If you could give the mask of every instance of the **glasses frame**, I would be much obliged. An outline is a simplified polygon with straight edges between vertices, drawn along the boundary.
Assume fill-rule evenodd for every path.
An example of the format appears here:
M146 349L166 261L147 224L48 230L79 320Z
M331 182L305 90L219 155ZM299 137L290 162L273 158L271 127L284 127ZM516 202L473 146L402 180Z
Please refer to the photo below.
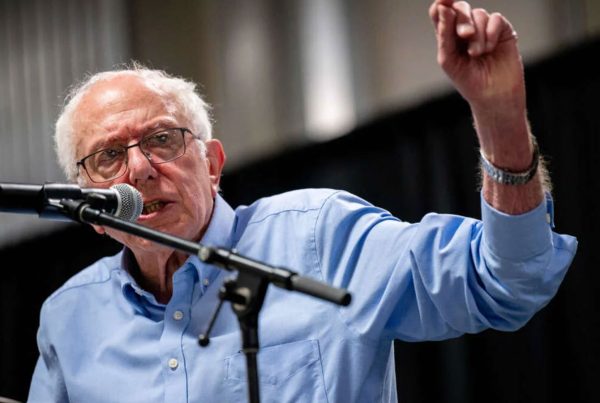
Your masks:
M188 133L195 139L199 140L200 139L187 128L181 127L176 127L174 128L165 128L146 134L136 143L125 146L121 146L125 152L125 157L124 164L125 168L123 172L109 179L98 181L93 179L85 163L90 158L97 154L105 151L110 148L104 148L96 151L84 157L75 163L79 172L79 168L82 167L85 171L88 178L95 183L105 183L122 177L128 171L128 150L139 146L142 153L151 165L158 165L174 161L182 157L187 152L187 144L185 140L185 134ZM179 130L181 133L183 141L183 152L179 155L166 161L156 162L151 160L150 156L140 147L146 138L160 133L166 131L170 131L172 130Z

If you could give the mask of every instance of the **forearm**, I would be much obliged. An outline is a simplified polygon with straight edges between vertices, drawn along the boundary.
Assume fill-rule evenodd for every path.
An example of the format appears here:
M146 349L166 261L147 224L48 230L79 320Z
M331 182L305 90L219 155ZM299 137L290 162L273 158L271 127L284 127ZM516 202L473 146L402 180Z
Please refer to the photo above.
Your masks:
M513 116L504 112L498 113L504 107L490 107L483 109L472 108L475 124L483 155L497 168L513 172L522 172L532 165L534 147L533 143L534 139L530 132L524 108L514 108L513 110L521 110ZM536 174L528 183L520 185L507 185L496 182L482 169L482 192L485 199L489 204L498 210L513 215L521 214L532 210L540 204L544 198L544 190L550 191L548 174L541 159Z

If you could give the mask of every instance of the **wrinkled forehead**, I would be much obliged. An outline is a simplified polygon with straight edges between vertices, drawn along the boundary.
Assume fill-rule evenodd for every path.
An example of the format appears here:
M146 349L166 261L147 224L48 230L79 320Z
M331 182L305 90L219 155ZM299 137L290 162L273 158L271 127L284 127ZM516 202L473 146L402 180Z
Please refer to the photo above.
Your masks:
M175 106L175 102L167 96L145 85L139 78L131 76L119 76L95 83L84 93L75 110L73 122L74 137L76 150L81 150L82 143L92 140L97 141L99 137L108 135L123 136L129 133L137 133L162 121L169 121L183 126L187 123L185 117L180 114Z
M75 132L82 132L99 125L106 127L128 118L131 119L130 115L135 112L147 114L160 113L174 114L174 108L169 107L172 102L165 96L147 87L139 78L131 76L118 76L113 78L95 83L84 93L75 110L74 123ZM139 120L145 116L138 116Z

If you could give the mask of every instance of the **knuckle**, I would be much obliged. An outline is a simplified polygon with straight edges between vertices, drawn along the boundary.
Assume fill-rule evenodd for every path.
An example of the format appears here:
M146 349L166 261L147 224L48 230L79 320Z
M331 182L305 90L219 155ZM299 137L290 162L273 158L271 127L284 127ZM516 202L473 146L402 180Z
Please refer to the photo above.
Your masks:
M443 53L439 52L437 56L437 61L439 65L443 68L446 68L449 64L449 59L447 55Z
M489 16L489 14L486 9L482 8L477 8L472 10L472 13L477 16L481 17L485 17Z

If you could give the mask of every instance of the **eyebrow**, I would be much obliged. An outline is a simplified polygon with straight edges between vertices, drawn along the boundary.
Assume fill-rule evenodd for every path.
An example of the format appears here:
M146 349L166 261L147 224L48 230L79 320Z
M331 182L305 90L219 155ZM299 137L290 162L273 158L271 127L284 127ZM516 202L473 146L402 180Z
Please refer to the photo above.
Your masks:
M122 140L126 140L126 137L121 135L122 136L115 136L111 138L103 138L99 140L92 144L91 151L92 149L91 153L93 153L101 150L107 148L107 147L118 143Z
M120 141L126 141L130 138L128 134L116 134L112 136L110 134L100 139L92 144L91 150L89 155L95 153L115 144L119 144ZM165 129L177 126L178 123L173 119L167 118L161 118L158 120L147 124L140 130L141 134L140 138L148 134Z

